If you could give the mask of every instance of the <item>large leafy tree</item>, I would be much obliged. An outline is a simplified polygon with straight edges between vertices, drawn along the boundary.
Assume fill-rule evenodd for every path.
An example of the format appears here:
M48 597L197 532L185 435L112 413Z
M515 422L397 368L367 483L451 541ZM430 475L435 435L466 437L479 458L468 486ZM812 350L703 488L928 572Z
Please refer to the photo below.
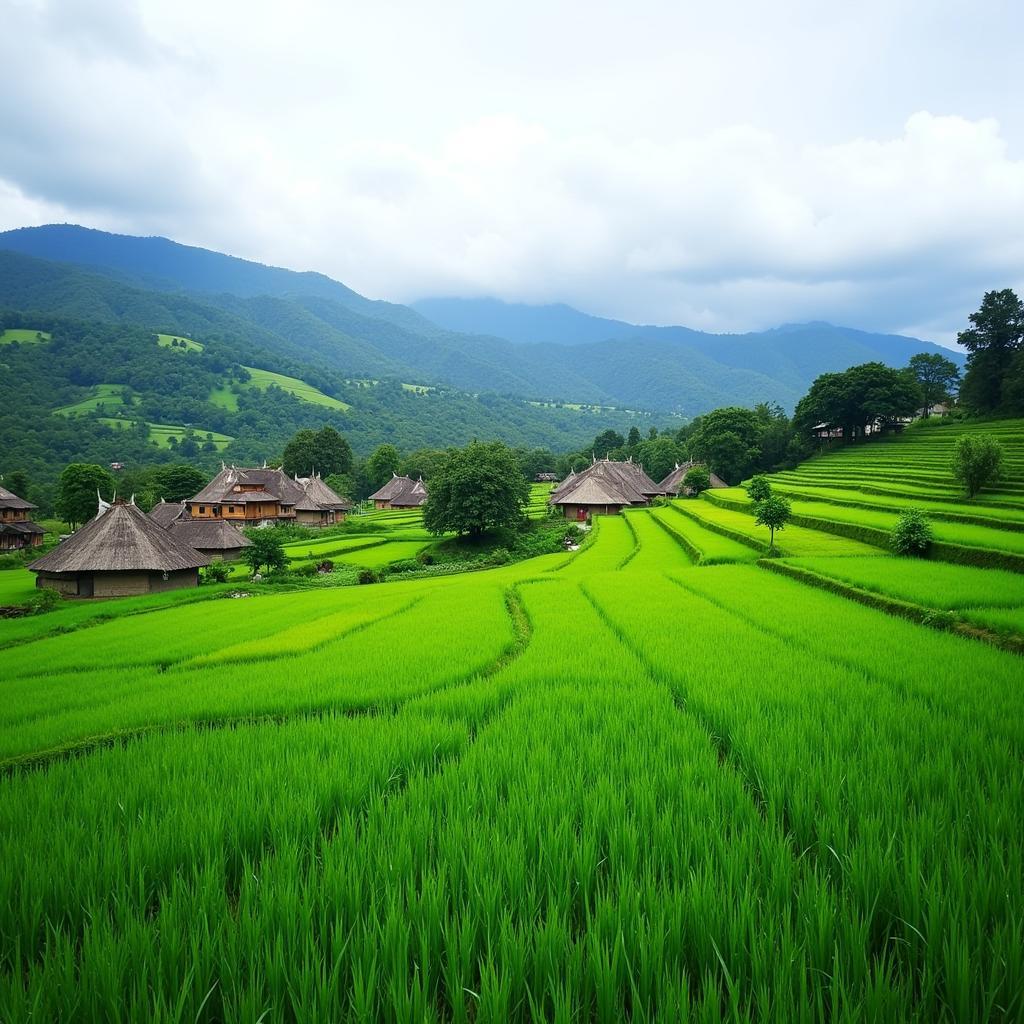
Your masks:
M424 508L424 525L433 533L453 532L476 537L498 528L516 526L522 522L524 508L529 501L530 486L513 451L501 442L474 442L464 448L452 450L445 464L431 480L428 499Z
M1024 304L1011 288L986 292L979 310L969 316L972 327L958 334L958 342L970 351L960 398L975 412L986 413L999 410L1004 403L1004 391L1010 382L1013 370L1018 364L1015 358L1024 346Z
M730 483L738 483L755 464L760 455L760 440L762 427L757 414L752 410L739 407L724 407L698 418L687 440L687 450L692 459L707 464L710 470Z
M914 414L921 402L921 392L911 371L894 369L879 362L871 362L852 367L845 371L820 375L797 405L793 422L800 433L809 434L818 423L841 428L845 439L851 440L863 435L869 425L879 422L886 424Z
M375 449L366 461L363 468L366 479L371 490L376 490L383 486L398 470L400 463L400 456L396 447L391 444L382 444Z
M421 448L411 453L403 459L400 465L400 473L414 479L421 478L425 481L430 481L447 459L447 452L439 449Z
M908 367L921 390L923 417L928 418L932 407L940 402L949 400L960 379L959 367L951 360L938 353L919 353L911 357Z
M307 428L297 431L285 447L283 457L283 468L288 475L308 476L315 472L323 476L338 474L347 475L352 471L352 450L346 439L332 426L327 425L318 430Z
M672 436L661 436L657 438L643 441L638 445L633 457L638 460L647 474L656 482L661 480L673 469L676 464L685 458L682 447L676 442Z
M4 487L23 499L28 500L27 496L29 485L27 474L21 470L14 470L0 477L0 482Z
M72 463L63 470L59 478L55 508L58 517L70 524L73 529L95 516L98 510L98 493L110 498L114 490L115 483L111 474L101 466L93 464Z
M157 468L151 472L148 489L156 501L162 499L169 502L181 501L190 498L199 492L207 484L208 476L189 464L179 464Z
M284 551L282 533L274 528L248 529L246 533L252 544L243 550L243 558L250 568L253 575L259 574L263 568L269 571L285 569L289 561Z

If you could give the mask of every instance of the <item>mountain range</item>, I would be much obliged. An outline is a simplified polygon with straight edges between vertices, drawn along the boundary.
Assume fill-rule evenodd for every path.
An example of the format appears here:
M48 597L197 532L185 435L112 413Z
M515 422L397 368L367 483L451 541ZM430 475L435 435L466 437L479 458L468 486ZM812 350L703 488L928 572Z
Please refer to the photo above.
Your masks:
M873 360L901 367L917 352L939 352L960 363L962 355L918 339L865 332L823 323L794 324L742 335L714 335L679 326L645 326L591 316L566 306L522 306L489 299L427 298L409 306L370 299L323 274L272 267L160 238L116 235L73 225L50 225L0 232L0 307L140 326L198 337L209 332L243 335L286 373L309 366L355 378L391 380L476 394L488 392L535 402L595 405L690 417L723 405L774 401L790 410L818 374Z

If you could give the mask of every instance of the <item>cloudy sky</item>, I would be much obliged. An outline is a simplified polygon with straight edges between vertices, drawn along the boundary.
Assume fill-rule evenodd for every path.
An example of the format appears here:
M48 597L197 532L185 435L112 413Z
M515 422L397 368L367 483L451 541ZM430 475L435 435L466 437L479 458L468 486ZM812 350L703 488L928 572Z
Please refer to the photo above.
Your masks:
M812 318L950 342L989 287L1024 287L1024 5L1012 0L723 1L716 4L679 0L447 0L276 0L0 0L0 228L65 220L126 233L156 234L295 269L320 269L370 296L405 301L429 295L488 295L530 303L565 301L588 311L637 321L739 331Z

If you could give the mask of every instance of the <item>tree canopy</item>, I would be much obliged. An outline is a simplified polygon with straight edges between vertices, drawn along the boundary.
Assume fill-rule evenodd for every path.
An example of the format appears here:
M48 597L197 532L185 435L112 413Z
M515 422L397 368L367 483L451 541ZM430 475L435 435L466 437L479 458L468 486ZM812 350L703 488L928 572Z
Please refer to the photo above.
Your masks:
M346 439L332 426L326 425L317 430L307 428L297 431L285 447L283 457L283 468L288 475L309 476L315 472L324 477L337 474L344 475L351 473L353 465L352 449Z
M74 528L96 516L98 509L98 493L111 499L115 484L112 475L104 468L96 464L71 463L61 472L58 482L55 510L58 516Z
M931 408L938 403L950 400L960 379L959 367L951 360L937 353L919 353L911 357L908 366L920 388L922 404L922 414L926 419L930 414Z
M968 497L973 498L985 486L998 480L1001 472L1004 454L1003 446L991 435L967 436L960 437L956 444L951 469L955 478L965 486Z
M453 532L476 537L501 527L515 527L522 522L524 508L529 500L530 488L515 453L501 442L474 442L464 448L451 450L443 467L436 473L431 481L428 499L424 507L424 525L433 533Z
M386 443L378 446L364 463L364 472L371 491L379 489L398 471L401 460L398 450L394 445Z
M1024 304L1014 291L1007 289L986 292L979 310L969 316L972 327L958 334L958 342L970 351L960 397L971 410L978 413L1021 412L1022 408L1013 408L1024 373Z

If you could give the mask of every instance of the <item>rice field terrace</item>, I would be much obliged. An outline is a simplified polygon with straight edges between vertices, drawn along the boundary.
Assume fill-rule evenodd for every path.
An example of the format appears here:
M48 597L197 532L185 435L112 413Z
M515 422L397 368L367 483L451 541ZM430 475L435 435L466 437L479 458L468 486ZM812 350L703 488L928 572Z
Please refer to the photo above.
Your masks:
M1017 1021L1024 1019L1024 660L995 642L1024 632L1024 575L1003 568L895 558L882 545L802 524L777 534L783 558L764 559L767 537L739 496L727 493L597 518L579 549L465 574L231 597L238 584L105 602L64 602L54 612L0 623L0 1021L334 1022ZM433 542L417 509L352 516L366 531L293 541L285 549L294 564L325 559L363 567L409 557ZM548 486L536 486L529 513L543 516ZM1020 539L1019 530L949 522ZM0 585L20 593L24 569Z

